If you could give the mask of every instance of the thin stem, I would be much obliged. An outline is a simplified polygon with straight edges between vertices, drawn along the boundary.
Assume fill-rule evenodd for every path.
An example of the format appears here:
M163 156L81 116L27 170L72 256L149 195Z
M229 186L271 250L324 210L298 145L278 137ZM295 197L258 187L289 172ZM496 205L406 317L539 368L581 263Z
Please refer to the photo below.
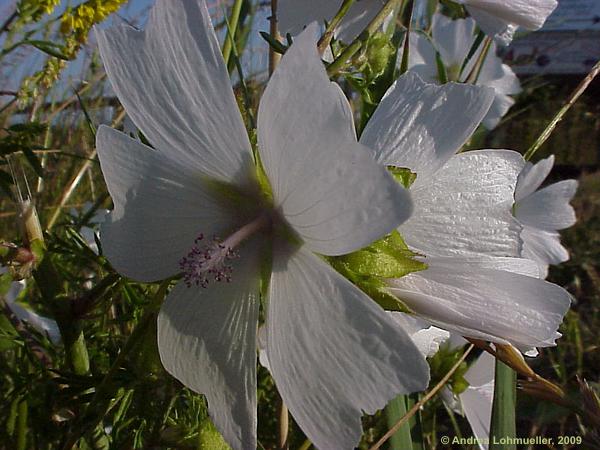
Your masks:
M464 361L475 345L471 344L455 364L433 389L429 391L426 395L409 410L389 431L368 450L378 450L390 437L396 433L398 429L420 410L420 408L441 390Z
M516 372L497 358L495 367L494 392L490 430L490 449L495 450L516 450L516 444L509 442L501 442L507 438L516 438Z
M466 79L465 83L470 84L476 84L487 56L491 47L492 39L486 36L483 48L474 66Z
M98 386L95 393L80 420L80 428L78 433L71 433L63 446L63 450L68 450L72 449L80 438L97 426L104 416L104 412L101 407L105 396L110 392L112 382L125 360L143 337L148 327L152 324L156 317L157 312L165 296L172 279L168 279L162 282L142 317L127 340L123 348ZM89 417L93 414L97 415L92 419Z
M389 0L372 20L362 33L328 66L327 71L330 77L335 75L347 66L352 58L369 38L381 25L385 19L392 13L402 0Z
M328 25L324 33L318 42L318 47L320 54L323 54L330 43L333 37L335 30L341 22L355 1L356 0L344 0L340 8Z
M243 0L235 0L232 9L230 18L228 22L229 26L223 49L223 56L226 66L229 67L229 60L232 52L232 48L235 44L235 37L237 29L241 11Z
M414 0L409 0L408 6L409 10L408 15L408 20L406 26L405 38L404 40L403 51L400 69L400 73L401 75L407 72L408 70L410 46L410 35L411 31L412 21L414 6Z
M407 414L407 395L399 395L390 402L385 408L386 422L389 427L393 427L396 423L399 420ZM391 448L396 448L406 450L412 450L412 441L410 425L406 422L399 430L390 437L390 444Z
M44 348L40 346L37 340L27 328L23 322L12 312L6 303L4 298L0 297L0 308L6 316L25 343L29 351L39 362L45 370L52 366L52 360Z
M17 441L16 450L26 450L27 446L27 437L28 407L28 402L24 399L19 403L18 408L17 436Z
M277 41L279 41L278 24L278 0L271 0L271 15L269 19L270 23L270 33L271 37ZM272 75L278 63L281 58L281 54L275 52L271 45L269 48L269 76Z
M0 34L6 32L14 21L18 16L18 10L15 10L5 21L0 28Z
M312 444L308 439L303 442L303 444L297 449L300 450L309 450Z
M593 67L586 77L582 80L570 96L567 101L550 122L531 147L527 151L524 156L524 160L530 160L538 149L540 148L549 137L565 114L583 93L600 71L600 59Z

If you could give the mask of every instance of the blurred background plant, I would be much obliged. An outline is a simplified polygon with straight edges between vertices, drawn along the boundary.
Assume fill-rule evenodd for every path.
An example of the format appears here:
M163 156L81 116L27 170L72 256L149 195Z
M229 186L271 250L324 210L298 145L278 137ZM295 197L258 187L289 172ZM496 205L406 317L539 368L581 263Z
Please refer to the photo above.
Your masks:
M94 149L95 128L103 122L143 139L125 114L108 83L90 31L95 24L126 23L138 28L144 25L150 0L88 0L83 2L52 0L0 0L0 233L0 262L4 267L0 285L0 449L58 449L77 443L80 449L134 449L151 448L227 449L207 416L205 399L181 386L162 369L156 348L155 309L167 286L138 284L118 276L105 259L97 235L98 213L111 207ZM600 307L600 104L600 83L596 80L567 114L564 120L536 155L535 160L556 153L557 165L549 182L573 176L581 182L574 203L579 223L562 234L572 260L551 270L550 280L568 288L577 299L561 328L563 335L557 347L542 350L540 356L530 362L535 371L560 385L574 400L583 395L576 377L587 380L593 390L598 390ZM232 17L232 1L214 0L208 4L221 40L235 18L235 42L227 60L234 86L247 119L255 109L268 72L268 46L257 32L269 30L270 2L251 0L238 1L239 11ZM521 78L524 88L508 116L492 132L481 128L468 146L511 148L525 153L581 79L581 75L548 76L534 75ZM402 37L377 34L355 57L339 78L342 85L362 93L352 101L360 128L392 80L389 63ZM589 427L570 411L521 393L518 397L518 436L584 436L584 447L567 443L562 448L599 448ZM468 423L435 397L409 424L423 431L424 440L413 443L413 448L441 448L438 437L444 435L472 435ZM262 449L278 448L280 413L279 399L267 370L259 369L259 441ZM10 295L24 308L56 322L63 339L59 342L35 324L17 316L7 304ZM382 414L364 418L365 432L360 448L369 448L389 427ZM456 353L442 351L432 359L432 385L441 379L456 360ZM288 439L289 449L310 448L301 431L292 422ZM404 24L418 22L406 9L399 17ZM36 210L44 235L30 227ZM21 288L15 289L14 278L24 278ZM331 48L341 50L339 42L334 41ZM477 448L468 444L452 448Z

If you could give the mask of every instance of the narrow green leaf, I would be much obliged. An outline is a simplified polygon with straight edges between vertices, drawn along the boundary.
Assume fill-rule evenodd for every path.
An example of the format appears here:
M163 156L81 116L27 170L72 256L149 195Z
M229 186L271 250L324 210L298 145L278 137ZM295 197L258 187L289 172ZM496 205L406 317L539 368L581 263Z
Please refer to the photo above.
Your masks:
M416 180L417 174L413 172L408 168L398 167L392 165L388 165L387 168L388 172L393 176L398 183L402 184L405 188L409 188L414 182Z
M23 148L22 150L25 157L36 173L37 177L43 178L43 168L38 158L33 152L30 148Z
M275 52L284 55L287 50L287 46L284 45L280 42L275 39L268 33L261 31L260 34L261 36L269 45Z
M407 412L407 399L405 395L399 395L390 402L385 408L385 412L388 428L393 427ZM410 424L407 422L389 439L390 449L393 450L413 450L413 445L410 428Z
M513 370L498 359L496 359L494 395L490 433L490 450L516 450L516 446L514 443L506 442L507 438L513 441L516 436L516 419L515 415L516 407L516 374Z
M51 56L67 61L69 61L71 58L62 51L62 46L53 43L48 41L36 40L28 40L23 43L29 44L35 47L45 53Z

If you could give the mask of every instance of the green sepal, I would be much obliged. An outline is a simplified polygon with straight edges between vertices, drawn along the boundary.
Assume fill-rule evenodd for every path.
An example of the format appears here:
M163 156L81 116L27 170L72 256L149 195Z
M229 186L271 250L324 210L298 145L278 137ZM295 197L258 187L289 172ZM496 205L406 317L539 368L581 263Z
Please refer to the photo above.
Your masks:
M393 176L396 181L402 185L407 189L413 184L417 177L416 173L407 168L400 167L389 165L387 167L388 172Z
M443 345L435 355L428 359L431 370L431 380L430 384L434 385L445 376L462 356L463 352L461 348L450 349L448 345ZM463 361L447 383L454 394L458 395L465 391L470 386L464 377L468 369L468 363Z
M231 448L225 441L221 435L211 421L207 418L200 424L199 431L199 449L204 450L231 450Z
M30 244L30 250L33 254L35 258L35 264L36 266L40 264L44 257L46 250L45 242L39 239L34 239Z
M0 296L3 296L7 294L10 288L13 279L10 273L8 271L0 275Z
M395 48L392 44L389 35L379 32L372 35L369 39L367 46L367 53L368 75L370 80L374 80L380 77L385 72L390 58L395 52Z
M403 277L413 272L425 270L428 265L414 258L418 255L410 250L399 233L396 230L365 248L349 254L335 257L327 257L327 261L331 264L333 268L357 286L386 310L409 312L411 311L397 298L388 291L388 286L384 279Z
M258 151L257 150L254 154L256 171L255 172L261 194L270 206L273 204L273 192L269 180L267 176Z

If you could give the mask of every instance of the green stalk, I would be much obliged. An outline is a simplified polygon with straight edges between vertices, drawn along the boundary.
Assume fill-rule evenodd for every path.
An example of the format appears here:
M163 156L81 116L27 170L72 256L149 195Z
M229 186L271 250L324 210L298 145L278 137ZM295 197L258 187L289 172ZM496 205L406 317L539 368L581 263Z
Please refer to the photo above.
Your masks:
M227 36L226 36L223 48L223 57L225 61L226 67L229 67L229 61L232 50L232 48L235 43L235 36L237 29L241 11L243 0L235 0L232 9L230 19L228 20L229 26Z
M410 421L412 442L413 450L424 450L422 418L421 409L419 409ZM409 411L414 405L418 403L420 399L420 393L414 393L407 396L407 407Z
M79 431L70 433L63 446L63 450L69 450L73 448L80 438L90 431L95 429L106 413L107 404L110 402L112 384L114 377L122 366L125 360L137 346L145 334L149 326L155 321L158 310L163 301L171 281L171 279L167 279L161 283L150 304L146 307L146 311L130 335L111 367L98 386L94 395L87 407L79 422Z
M86 375L89 371L89 357L83 333L78 322L73 317L71 303L66 300L60 299L60 278L57 274L48 254L43 259L34 273L34 277L42 295L43 300L51 309L59 327L63 341L65 350L67 363L70 369L77 375Z
M372 34L376 32L388 15L390 15L403 0L389 0L380 11L372 20L362 33L328 66L327 71L328 75L331 77L335 75L347 66L350 62L350 60L367 41Z
M486 59L489 51L491 47L492 41L489 37L485 37L485 43L483 44L483 48L474 66L466 79L465 83L470 84L476 84Z
M550 122L531 147L527 151L524 156L524 160L530 160L538 149L539 149L548 138L566 113L586 89L592 81L598 74L600 71L600 61L598 61L589 73L580 83L570 96L565 104L557 113Z
M28 411L28 407L27 400L22 400L18 405L17 431L17 443L16 450L26 450L27 446L27 431Z
M407 397L404 395L399 395L390 402L385 408L385 412L388 428L392 428L407 412ZM389 439L390 449L395 450L413 450L412 440L409 422L405 422Z
M400 69L400 75L407 73L408 69L410 38L409 38L411 30L412 21L414 5L414 0L409 0L407 7L408 7L408 19L406 25L405 39L404 40L403 51Z
M496 358L495 374L494 393L490 431L490 439L489 450L516 450L516 444L502 443L502 439L509 438L516 439L516 372L502 362Z
M318 48L320 53L323 54L325 50L330 43L336 29L351 7L356 0L344 0L340 8L336 14L328 25L323 35L318 42Z

